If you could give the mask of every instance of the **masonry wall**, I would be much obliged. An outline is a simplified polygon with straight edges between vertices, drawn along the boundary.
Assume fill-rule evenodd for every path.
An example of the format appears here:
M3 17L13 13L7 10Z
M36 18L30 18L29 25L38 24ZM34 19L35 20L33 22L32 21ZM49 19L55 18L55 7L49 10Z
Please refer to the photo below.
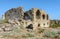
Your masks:
M50 23L49 17L48 14L47 15L44 11L34 8L33 8L25 12L23 10L20 6L19 8L14 8L9 10L5 13L3 18L8 20L10 23L17 23L18 25L22 25L26 28L35 30L36 29L39 27L41 28L45 27L49 27ZM11 21L9 21L9 20L10 20Z
M41 28L45 27L49 27L50 23L49 16L47 14L40 10L35 8L32 8L32 9L26 12L27 13L31 14L32 18L31 16L31 19L28 20L26 25L29 26L31 23L33 25L34 31L37 27L41 27Z

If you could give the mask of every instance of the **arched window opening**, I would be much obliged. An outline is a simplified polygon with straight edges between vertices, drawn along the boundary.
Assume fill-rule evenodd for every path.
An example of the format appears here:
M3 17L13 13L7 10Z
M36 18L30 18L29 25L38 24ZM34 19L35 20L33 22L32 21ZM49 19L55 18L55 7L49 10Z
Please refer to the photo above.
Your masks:
M40 18L40 14L41 15L39 10L37 10L36 14L36 18L39 19Z
M38 24L38 27L40 27L40 24Z
M33 25L31 24L26 27L28 29L33 29Z
M43 19L45 19L45 15L42 15Z
M25 20L29 20L30 18L30 16L26 13L24 13L24 18Z

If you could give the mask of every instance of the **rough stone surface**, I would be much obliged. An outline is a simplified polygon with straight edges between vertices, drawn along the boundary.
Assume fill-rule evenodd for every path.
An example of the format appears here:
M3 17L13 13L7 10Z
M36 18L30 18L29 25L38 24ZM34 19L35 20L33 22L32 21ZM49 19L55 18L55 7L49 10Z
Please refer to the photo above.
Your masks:
M3 21L5 19L9 21L9 23L13 23L19 25L23 26L22 25L26 28L27 27L30 29L36 30L38 27L43 27L41 28L45 27L49 27L50 23L49 17L48 14L47 14L43 11L36 8L33 8L25 12L24 13L23 9L20 7L16 8L13 8L7 11L3 16Z

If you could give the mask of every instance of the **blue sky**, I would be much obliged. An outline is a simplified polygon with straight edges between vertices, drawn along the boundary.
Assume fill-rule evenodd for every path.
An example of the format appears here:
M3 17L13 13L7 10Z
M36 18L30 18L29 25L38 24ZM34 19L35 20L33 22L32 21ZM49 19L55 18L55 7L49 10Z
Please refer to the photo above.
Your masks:
M24 10L25 11L26 11L32 8L38 8L43 10L49 15L50 19L56 19L60 20L60 0L0 0L0 19L4 13L8 10L12 8L14 8L22 6Z

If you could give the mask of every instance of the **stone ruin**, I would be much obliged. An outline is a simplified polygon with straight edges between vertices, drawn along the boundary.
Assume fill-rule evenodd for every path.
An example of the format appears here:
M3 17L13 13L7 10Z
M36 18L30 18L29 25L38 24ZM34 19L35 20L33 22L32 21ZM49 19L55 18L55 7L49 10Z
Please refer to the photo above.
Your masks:
M25 12L23 11L22 7L17 7L19 8L13 8L7 11L3 16L3 20L8 20L9 23L20 25L28 29L31 29L36 30L34 29L40 28L49 27L50 23L49 17L48 14L47 14L43 11L36 8L33 8Z

